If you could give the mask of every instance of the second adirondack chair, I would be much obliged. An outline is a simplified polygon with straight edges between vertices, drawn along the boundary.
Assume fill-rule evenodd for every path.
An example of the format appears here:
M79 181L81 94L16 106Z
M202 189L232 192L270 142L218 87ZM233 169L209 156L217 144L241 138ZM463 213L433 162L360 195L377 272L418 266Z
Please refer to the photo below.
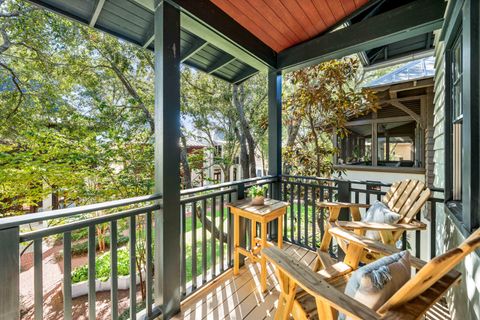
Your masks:
M326 229L337 226L345 229L354 231L356 234L363 235L368 231L374 231L379 232L382 243L393 247L405 231L422 230L426 230L426 225L420 221L415 219L416 215L424 205L429 198L431 193L422 181L406 179L393 184L381 201L392 211L398 213L401 217L397 223L392 224L368 222L361 222L360 208L368 209L371 205L363 204L336 202L319 202L319 207L328 208L329 214L326 224ZM333 237L329 232L325 232L318 253L318 259L314 269L317 270L323 267L325 268L331 265L331 260L328 250ZM340 212L343 208L349 209L352 221L342 221L338 220ZM368 263L379 258L379 254L373 254L365 252L365 255L361 258L361 262ZM348 249L348 241L339 240L338 244L345 253Z

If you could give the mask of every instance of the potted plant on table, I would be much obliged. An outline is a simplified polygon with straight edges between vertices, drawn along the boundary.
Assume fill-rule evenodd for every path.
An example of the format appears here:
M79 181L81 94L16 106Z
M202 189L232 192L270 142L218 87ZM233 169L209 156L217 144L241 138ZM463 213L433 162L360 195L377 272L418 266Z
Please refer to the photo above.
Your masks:
M249 197L252 199L251 204L254 205L261 206L259 205L264 205L264 201L266 193L267 193L268 187L267 185L261 186L257 186L257 185L251 187L248 192Z

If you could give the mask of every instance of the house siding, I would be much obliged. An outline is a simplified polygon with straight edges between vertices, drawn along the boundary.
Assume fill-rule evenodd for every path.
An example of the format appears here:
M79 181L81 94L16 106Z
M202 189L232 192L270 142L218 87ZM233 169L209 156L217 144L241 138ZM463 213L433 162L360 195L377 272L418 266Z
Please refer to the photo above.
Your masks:
M452 319L480 319L480 257L475 253L471 253L457 268L462 274L462 278L460 284L456 286L447 293L447 300L450 308ZM445 174L445 76L445 48L444 43L437 40L436 47L436 68L434 92L434 124L433 137L434 143L433 147L434 151L433 163L434 179L434 187L444 188ZM437 255L457 246L466 239L462 233L449 215L445 211L444 204L438 202L437 206L436 235L436 250ZM436 39L439 39L439 32L437 32Z

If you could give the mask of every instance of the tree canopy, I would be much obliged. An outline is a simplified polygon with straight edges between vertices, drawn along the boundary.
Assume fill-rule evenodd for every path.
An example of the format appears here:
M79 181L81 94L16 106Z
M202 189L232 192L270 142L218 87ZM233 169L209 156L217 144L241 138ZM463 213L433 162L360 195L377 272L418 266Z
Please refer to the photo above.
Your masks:
M67 203L83 204L150 193L153 188L153 135L155 128L153 112L154 99L153 86L154 65L152 53L110 36L32 6L21 0L2 1L0 3L0 109L2 114L0 132L0 212L7 214L19 213L23 205L36 206L47 194L55 193ZM266 111L264 79L260 76L239 86L236 98L233 86L187 67L182 67L182 117L192 124L182 126L182 135L207 140L213 146L214 136L221 135L224 144L222 156L216 161L227 173L240 147L239 137L263 134L265 130L258 131L254 121L265 121L267 114L258 112L260 106ZM256 142L251 140L246 148L255 149ZM240 112L248 127L240 126ZM195 168L195 158L190 159Z
M22 0L0 0L0 153L0 215L23 213L22 207L31 206L33 211L47 195L54 193L66 204L78 205L146 194L153 192L154 116L154 65L152 53L121 40L30 5ZM206 151L221 143L223 153L215 155L215 164L220 167L228 182L231 167L239 156L242 178L255 176L258 165L256 155L266 159L268 144L267 134L268 124L266 75L261 73L240 84L233 85L183 65L181 69L182 161L182 182L184 189L199 183L191 180L192 171L202 171ZM289 173L328 175L332 173L331 156L336 152L328 134L334 130L340 135L349 134L344 125L348 116L376 108L373 93L359 87L361 71L357 60L349 58L328 62L284 76L284 162ZM202 141L207 147L194 153L187 143L192 140Z

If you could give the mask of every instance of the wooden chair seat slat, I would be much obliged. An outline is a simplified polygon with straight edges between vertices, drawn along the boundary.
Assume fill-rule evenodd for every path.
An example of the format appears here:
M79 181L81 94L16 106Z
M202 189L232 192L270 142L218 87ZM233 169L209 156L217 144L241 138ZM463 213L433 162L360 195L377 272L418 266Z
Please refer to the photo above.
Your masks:
M383 201L386 205L388 203L393 195L396 191L401 182L402 181L397 181L393 183L390 188L387 192L385 196L383 197Z
M395 212L400 212L401 208L403 207L406 201L407 201L417 185L417 184L421 183L420 181L416 180L410 180L403 192L401 194L399 199L396 204L392 207L390 209Z
M422 182L418 181L414 188L407 199L405 201L402 206L397 212L401 215L403 216L408 213L410 209L413 205L418 199L421 194L424 190L426 185Z
M408 179L403 181L402 181L398 187L395 191L390 200L388 201L387 206L392 209L400 198L406 188L410 182L410 180Z
M422 207L429 198L431 193L429 189L425 189L419 196L418 198L413 204L410 208L408 212L404 215L404 219L403 220L408 223L412 220Z

